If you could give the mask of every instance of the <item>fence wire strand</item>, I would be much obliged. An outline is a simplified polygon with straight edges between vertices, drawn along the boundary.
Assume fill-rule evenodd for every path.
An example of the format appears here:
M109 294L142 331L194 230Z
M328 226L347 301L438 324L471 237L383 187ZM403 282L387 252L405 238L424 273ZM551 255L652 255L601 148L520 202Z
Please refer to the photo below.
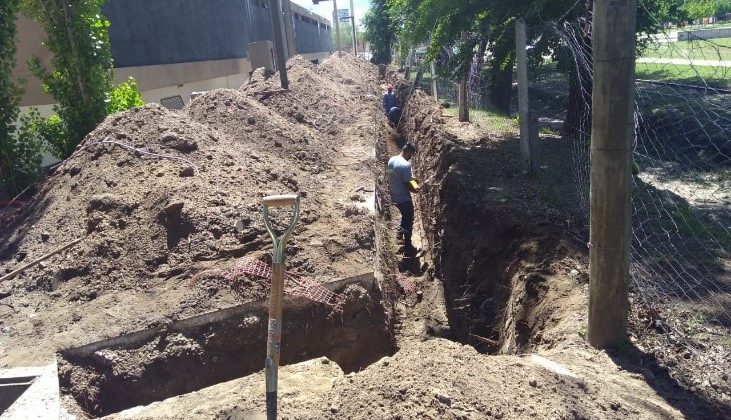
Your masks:
M632 185L632 239L630 265L632 298L633 336L647 349L656 353L682 353L700 366L692 375L704 378L704 368L716 372L731 368L731 343L728 339L731 322L731 80L731 38L703 39L703 34L676 28L651 36L643 35L645 42L639 44L636 66L635 101L635 130ZM537 163L537 181L542 184L547 201L564 212L584 240L589 237L589 208L591 105L593 78L591 38L591 15L582 18L529 30L529 45L536 46L542 37L553 37L558 48L529 59L529 99L531 111L537 114L539 136L533 158ZM473 68L481 60L474 60L470 75L468 98L472 122L479 122L491 132L503 138L518 137L517 94L514 89L510 112L498 111L489 102L490 79L484 69ZM456 115L457 83L437 74L435 82L439 101L448 106L445 115ZM425 91L432 92L432 75L427 75L422 86Z

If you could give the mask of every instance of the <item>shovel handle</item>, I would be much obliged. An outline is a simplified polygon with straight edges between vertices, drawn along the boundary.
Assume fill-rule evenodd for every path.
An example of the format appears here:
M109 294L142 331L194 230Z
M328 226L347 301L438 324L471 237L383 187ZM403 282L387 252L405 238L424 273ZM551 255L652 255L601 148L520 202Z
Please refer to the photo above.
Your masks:
M268 196L263 198L263 202L264 206L269 207L285 207L295 205L299 196L295 194L290 195L278 195Z
M263 199L262 214L266 229L270 235L274 244L273 255L275 264L283 262L284 247L286 246L287 239L293 230L298 220L299 216L300 196L295 194L293 195L282 195L268 196ZM277 234L274 229L271 221L269 217L269 208L274 207L286 207L291 205L293 209L291 219L287 228L283 233Z

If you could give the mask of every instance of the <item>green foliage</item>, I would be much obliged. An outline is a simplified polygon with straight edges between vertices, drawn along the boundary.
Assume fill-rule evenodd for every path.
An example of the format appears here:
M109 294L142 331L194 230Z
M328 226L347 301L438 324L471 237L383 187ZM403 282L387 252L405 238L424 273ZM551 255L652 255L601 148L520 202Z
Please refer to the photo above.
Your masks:
M372 53L372 57L371 61L375 64L387 64L391 62L392 58L392 47L395 41L395 33L392 20L388 10L387 0L372 0L372 6L363 18L364 33L364 37L370 44L370 49Z
M715 14L717 16L722 16L726 14L727 13L731 13L731 0L714 0Z
M66 127L63 121L58 114L55 114L42 121L38 124L38 132L40 135L47 143L49 151L55 156L61 156L65 154L67 150L73 150L76 145L71 145L69 136L66 131Z
M15 63L15 52L16 18L18 6L18 0L5 0L0 5L0 175L4 180L13 160L11 153L15 139L13 138L14 126L18 113L20 89L11 81L11 72Z
M42 152L45 148L43 139L40 134L39 127L43 121L36 109L32 109L26 114L21 116L18 121L15 135L16 137L12 153L14 160L8 182L13 188L14 192L19 192L24 188L40 179L41 175Z
M109 95L108 110L110 114L145 105L137 88L136 82L133 77L129 77L128 80L122 83L112 90Z
M688 18L692 20L697 20L712 16L715 14L716 8L713 0L688 0L683 3L682 9L686 12Z
M64 158L70 155L83 138L101 122L107 114L106 98L111 89L113 67L108 36L109 22L101 16L101 6L106 0L23 0L22 7L24 13L38 22L49 36L46 45L53 54L51 71L44 68L36 56L29 64L32 73L42 81L44 91L52 95L58 103L54 108L61 122L55 120L50 122L55 133L62 133L66 138L48 139L57 157Z
M404 38L409 45L428 43L427 60L438 59L449 50L449 60L441 63L457 79L463 78L473 58L480 39L487 38L491 60L487 63L490 68L491 88L502 92L491 92L491 97L504 101L508 92L506 70L514 61L514 19L521 16L526 21L530 39L539 39L539 43L532 49L532 57L534 61L552 53L567 73L575 66L572 58L559 59L561 54L565 56L571 53L558 48L560 43L555 31L547 30L551 22L559 26L566 22L584 18L590 19L593 1L557 0L465 0L457 2L450 0L388 0L388 7L400 38ZM649 34L660 32L665 22L682 20L681 0L638 0L637 29L639 43L643 46Z
M11 79L11 72L15 62L15 46L16 22L19 0L5 0L0 5L0 183L4 184L13 194L21 191L39 178L41 171L41 152L43 144L37 132L37 122L41 120L36 110L32 110L30 114L18 118L20 97L22 90Z

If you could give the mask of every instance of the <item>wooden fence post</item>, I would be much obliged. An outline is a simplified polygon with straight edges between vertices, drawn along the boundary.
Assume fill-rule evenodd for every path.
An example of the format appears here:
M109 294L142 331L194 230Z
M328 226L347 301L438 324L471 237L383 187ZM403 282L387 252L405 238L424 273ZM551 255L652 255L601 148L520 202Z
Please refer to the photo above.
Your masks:
M590 241L589 317L588 334L589 343L598 348L619 347L627 342L627 327L630 248L631 244L631 159L634 128L633 110L635 49L636 0L595 0L593 8L593 56L594 70L592 108L590 203L591 214Z

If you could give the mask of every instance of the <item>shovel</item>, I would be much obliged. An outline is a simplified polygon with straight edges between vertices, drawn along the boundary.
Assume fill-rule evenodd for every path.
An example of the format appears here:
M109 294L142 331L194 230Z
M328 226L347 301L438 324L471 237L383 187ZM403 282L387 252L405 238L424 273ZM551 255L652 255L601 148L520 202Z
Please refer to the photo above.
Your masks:
M266 402L267 420L273 420L277 419L277 392L278 370L280 358L282 321L282 304L285 273L284 260L284 251L288 239L298 221L300 200L299 195L279 195L264 197L263 202L262 213L265 226L273 241L273 273L271 287L271 296L269 308L269 313L267 347L267 354L265 362ZM293 206L292 218L286 230L279 237L274 230L269 215L269 208L284 207Z

